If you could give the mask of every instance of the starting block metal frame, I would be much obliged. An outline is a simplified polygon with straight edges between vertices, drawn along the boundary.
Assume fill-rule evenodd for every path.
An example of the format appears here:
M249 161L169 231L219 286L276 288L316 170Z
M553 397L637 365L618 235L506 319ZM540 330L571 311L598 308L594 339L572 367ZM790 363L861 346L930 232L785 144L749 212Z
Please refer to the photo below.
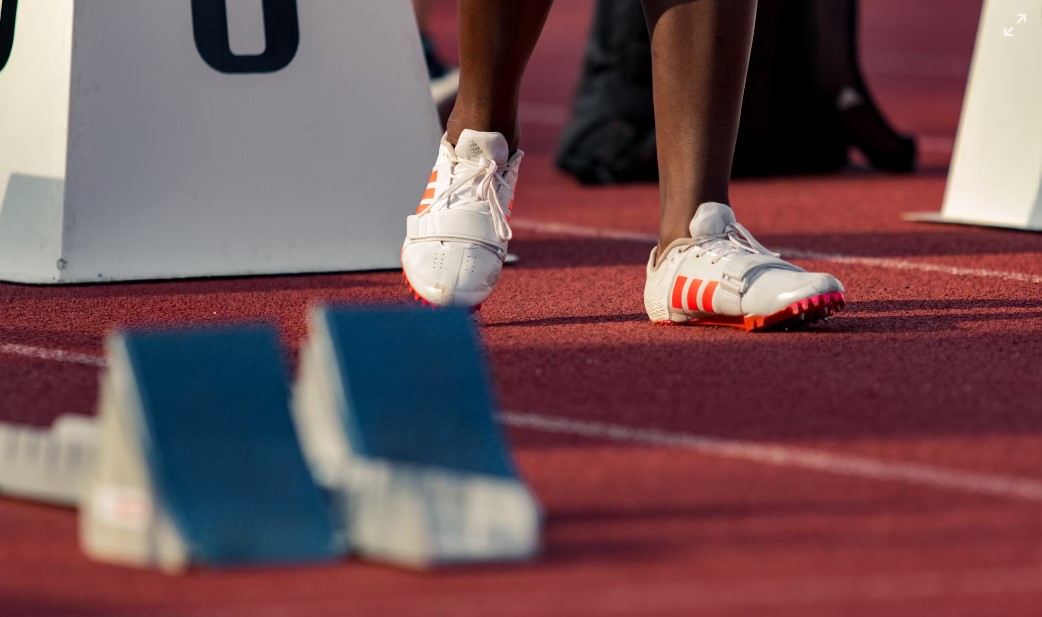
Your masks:
M437 148L439 129L412 7L403 0L165 0L157 3L126 0L3 0L0 15L0 279L28 283L67 283L398 268L405 217L413 211Z
M938 213L916 213L905 216L908 220L1042 231L1042 75L1038 69L1042 57L1042 4L1036 0L985 0L942 211Z

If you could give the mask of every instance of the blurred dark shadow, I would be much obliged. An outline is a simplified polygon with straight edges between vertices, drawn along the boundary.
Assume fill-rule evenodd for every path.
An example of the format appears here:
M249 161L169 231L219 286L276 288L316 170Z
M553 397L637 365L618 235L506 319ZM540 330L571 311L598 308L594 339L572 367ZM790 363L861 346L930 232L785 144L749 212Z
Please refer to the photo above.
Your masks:
M773 250L795 250L856 257L905 258L1017 254L1022 253L1042 253L1042 235L1010 230L935 226L923 224L921 231L797 234L758 234L758 239ZM511 250L522 257L516 267L520 269L580 267L623 265L644 268L653 242L599 238L576 238L563 236L552 238L528 239L523 237L511 243ZM976 267L971 262L963 267Z

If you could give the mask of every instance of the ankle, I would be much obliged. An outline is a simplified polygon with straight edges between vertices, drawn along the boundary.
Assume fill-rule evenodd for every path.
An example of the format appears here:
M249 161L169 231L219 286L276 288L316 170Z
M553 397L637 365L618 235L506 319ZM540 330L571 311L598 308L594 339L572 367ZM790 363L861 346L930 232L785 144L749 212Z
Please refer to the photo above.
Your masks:
M654 267L657 268L661 265L669 253L679 244L688 244L690 241L690 234L686 233L673 237L661 236L657 248L656 257Z
M464 113L458 105L453 111L446 124L446 138L451 144L456 145L462 132L467 129L480 132L492 132L502 134L507 141L511 154L518 149L520 131L518 122L516 118L509 121L499 120L487 115Z
M660 230L658 245L658 260L661 261L672 246L675 243L679 240L690 238L690 233L686 224L680 228L668 229L664 228Z

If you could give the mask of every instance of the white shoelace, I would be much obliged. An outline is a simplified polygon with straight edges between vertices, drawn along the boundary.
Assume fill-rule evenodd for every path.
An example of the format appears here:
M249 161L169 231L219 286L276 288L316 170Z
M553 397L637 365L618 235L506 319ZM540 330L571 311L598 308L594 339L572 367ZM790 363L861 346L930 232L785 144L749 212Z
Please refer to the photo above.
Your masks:
M419 212L420 216L429 212L448 208L453 205L473 204L487 202L497 237L500 242L509 242L512 238L512 232L507 219L508 214L502 206L498 194L499 187L510 185L505 177L509 173L517 173L523 153L519 151L507 165L500 166L494 161L482 161L476 162L452 157L453 166L450 175L450 184L447 190L436 200ZM481 177L473 196L456 194L471 187L474 181ZM457 204L451 204L453 196L457 198Z
M759 242L755 238L745 227L736 222L732 225L728 225L723 233L703 236L694 241L693 245L702 250L699 255L710 252L715 256L711 263L715 264L722 258L733 254L746 252L754 254L780 258L780 254L771 251Z

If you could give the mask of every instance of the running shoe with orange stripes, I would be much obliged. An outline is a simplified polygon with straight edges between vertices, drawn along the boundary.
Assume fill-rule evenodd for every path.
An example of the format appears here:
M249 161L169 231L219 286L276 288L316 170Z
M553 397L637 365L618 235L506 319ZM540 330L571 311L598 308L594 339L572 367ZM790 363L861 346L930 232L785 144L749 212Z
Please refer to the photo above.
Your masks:
M645 292L645 307L652 322L736 327L749 331L772 329L789 329L830 317L844 306L844 286L830 274L808 272L781 259L779 255L768 250L737 222L731 207L717 203L705 203L700 206L690 225L691 238L677 240L668 247L662 259L658 258L658 246L652 251L648 265Z
M455 147L443 138L429 183L416 214L408 217L406 238L402 250L403 273L417 300L430 305L476 307L489 296L497 283L512 235L509 223L522 151L510 155L507 141L502 134L464 130Z

